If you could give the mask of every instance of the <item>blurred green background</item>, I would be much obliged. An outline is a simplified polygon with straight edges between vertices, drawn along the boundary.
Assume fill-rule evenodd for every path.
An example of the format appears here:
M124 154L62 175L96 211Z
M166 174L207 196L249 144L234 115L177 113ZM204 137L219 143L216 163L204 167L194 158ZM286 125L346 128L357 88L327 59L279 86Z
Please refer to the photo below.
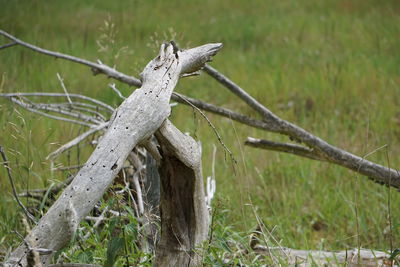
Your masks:
M118 1L66 1L0 0L0 28L27 42L49 49L116 66L118 70L136 77L149 60L156 56L160 42L175 39L181 47L191 47L210 42L222 42L224 47L211 64L234 81L280 117L296 124L339 147L361 156L387 144L367 158L383 165L400 168L400 2L396 0L379 1L375 0L223 1L156 1L152 0ZM211 114L207 114L238 161L235 168L224 152L213 132L204 119L187 106L179 105L173 108L171 119L182 130L202 141L204 177L211 175L212 151L214 144L218 147L216 164L217 200L228 211L226 224L241 232L251 231L256 225L254 209L283 246L304 249L345 249L359 246L384 250L390 248L390 237L394 238L394 246L398 246L400 214L398 210L400 194L393 190L391 198L393 234L390 230L388 214L388 189L348 170L340 167L287 155L245 147L244 142L247 136L289 142L288 138L259 131ZM0 98L0 145L4 146L9 158L18 189L41 188L65 178L66 173L50 173L50 163L44 159L52 151L82 132L81 128L67 123L54 121L22 110ZM82 93L115 106L121 101L107 85L113 81L101 76L94 77L87 67L35 53L21 46L0 50L0 92L26 92L31 91L62 92L56 73L61 74L70 93ZM182 79L175 91L256 117L256 113L206 74L198 77ZM5 249L19 240L11 231L20 227L20 212L12 197L11 189L4 168L0 166L0 247ZM91 154L91 146L81 146L80 163ZM117 87L127 96L135 89L116 81ZM64 155L57 161L66 165L67 159ZM72 152L72 161L76 163L76 153ZM6 39L0 38L1 45L7 43Z

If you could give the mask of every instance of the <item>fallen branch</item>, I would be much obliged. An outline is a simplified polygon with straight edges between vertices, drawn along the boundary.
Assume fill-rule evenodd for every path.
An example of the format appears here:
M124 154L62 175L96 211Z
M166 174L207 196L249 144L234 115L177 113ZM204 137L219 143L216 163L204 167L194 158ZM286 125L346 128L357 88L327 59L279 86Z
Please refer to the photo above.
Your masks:
M57 120L64 121L84 126L91 128L95 127L95 124L87 123L87 122L74 119L70 119L68 118L50 114L45 112L39 111L40 107L38 107L32 104L24 103L24 102L12 97L10 99L13 103L17 104L27 110L31 112L39 114L43 116L51 118ZM63 111L60 110L59 113L66 115Z
M322 157L317 153L311 149L310 148L295 144L287 143L283 143L275 142L267 140L253 138L249 136L244 144L252 147L264 149L273 151L289 153L289 154L293 154L299 156L321 161L326 161L326 159Z
M376 182L400 189L400 172L372 162L329 144L325 141L301 128L296 125L284 120L280 118L255 99L235 83L212 67L206 65L203 69L210 75L236 95L261 115L264 121L256 120L237 113L199 101L188 101L197 107L232 119L248 125L268 131L283 134L302 142L311 148L321 156L329 161L345 167L365 175ZM0 34L20 45L24 46L37 52L52 56L61 58L89 66L96 70L94 74L101 73L132 86L141 86L141 80L128 76L102 64L98 64L82 59L40 48L24 42L9 34L0 30ZM184 104L189 104L182 100L185 96L174 94L170 97L174 100Z
M272 130L267 124L261 121L255 120L248 117L220 107L195 99L173 92L171 98L173 100L189 106L188 102L201 109L236 120L242 123L247 124L253 127L262 128ZM47 55L65 59L74 62L91 67L100 67L96 63L72 56L48 50L26 43L7 33L0 30L0 34L12 40L18 40L18 44L26 47L40 53ZM114 69L102 64L106 69L105 71L99 73L105 74L109 77L135 87L140 87L142 83L139 79L126 75ZM66 97L66 94L56 93L11 93L7 94L0 94L0 96L8 97L21 95L24 96L51 96ZM70 98L77 97L81 98L85 97L86 99L94 102L93 100L100 102L100 101L83 96L74 94L68 94ZM113 108L103 103L97 103L102 106L106 105L109 110L113 111Z
M109 113L113 113L114 112L114 108L108 105L103 102L93 98L78 94L69 94L70 99L71 98L75 98L91 102L97 105L91 105L84 103L80 103L81 105L83 104L89 107L97 109L103 109L109 112ZM37 92L35 93L0 93L1 98L2 97L9 97L7 98L14 97L28 96L47 97L66 97L67 95L63 93L53 93Z
M36 239L37 246L42 247L55 251L67 245L80 222L90 212L121 169L127 157L134 147L145 140L157 130L170 113L170 107L169 103L172 92L180 76L184 73L191 72L195 68L200 68L215 55L222 46L221 44L209 44L184 51L175 51L173 44L162 44L160 54L147 65L141 74L143 84L140 90L135 90L116 110L110 120L109 128L84 166L80 170L73 181L63 192L58 199L41 219L38 225L32 229L32 234ZM26 259L27 251L25 246L19 246L4 263L6 267L14 265L21 260L22 267L27 265ZM42 264L47 265L50 259L50 255L42 256ZM204 195L201 201L204 202Z
M106 75L109 77L113 78L130 85L140 87L142 83L137 79L119 72L112 68L103 64L99 64L95 63L79 58L65 54L51 51L44 49L22 41L8 33L0 29L0 34L9 39L13 41L17 44L28 48L34 51L51 56L64 59L71 61L91 67L92 71L94 75L101 73Z
M276 127L277 132L280 128L277 123L280 119L268 109L254 98L248 94L245 90L240 87L228 78L210 66L206 65L203 69L205 72L215 79L240 98L252 108L260 114L262 115L263 119L269 123L272 123L271 127Z
M216 70L209 66L205 66L204 70L211 76L239 97L262 116L264 121L269 125L268 131L274 132L289 136L293 139L306 144L313 152L313 154L325 159L329 162L337 164L367 176L375 182L400 189L400 172L396 170L374 163L363 158L329 144L325 141L310 133L298 126L280 118L260 103L232 81Z
M273 131L273 128L267 123L263 121L255 119L233 111L226 108L221 107L208 103L174 92L174 94L170 97L175 101L190 106L194 106L200 109L222 116L256 128L263 129L269 131Z

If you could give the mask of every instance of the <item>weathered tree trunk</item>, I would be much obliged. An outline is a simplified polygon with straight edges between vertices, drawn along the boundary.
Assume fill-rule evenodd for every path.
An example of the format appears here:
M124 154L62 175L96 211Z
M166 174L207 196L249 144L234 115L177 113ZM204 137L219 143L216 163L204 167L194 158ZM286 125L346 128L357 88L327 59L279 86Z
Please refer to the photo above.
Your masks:
M161 238L157 246L155 266L167 267L170 266L199 266L203 256L196 250L207 237L209 220L206 206L201 166L201 152L198 144L189 136L183 134L167 120L155 134L161 146L162 160L159 170L161 183Z
M209 44L184 51L177 51L172 42L168 44L162 44L160 54L147 65L141 74L142 80L142 87L138 89L128 97L114 113L110 121L107 131L86 163L78 173L72 182L63 192L59 198L41 219L28 238L34 238L37 247L31 249L43 248L56 251L68 244L82 219L90 212L121 169L125 160L134 147L148 138L156 131L170 114L169 100L176 84L182 74L197 71L223 46L219 44ZM23 243L6 259L5 266L27 266L26 254L30 251ZM43 265L48 265L51 255L41 255Z

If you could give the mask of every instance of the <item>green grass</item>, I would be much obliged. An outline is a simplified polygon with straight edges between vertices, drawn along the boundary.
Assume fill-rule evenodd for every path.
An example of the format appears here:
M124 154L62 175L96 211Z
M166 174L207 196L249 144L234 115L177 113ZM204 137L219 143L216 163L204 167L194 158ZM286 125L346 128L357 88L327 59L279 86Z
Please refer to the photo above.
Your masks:
M380 1L367 0L291 1L210 1L77 1L0 1L0 27L26 41L40 46L91 60L99 59L108 64L116 64L120 71L136 76L150 59L157 54L153 40L161 41L175 33L180 46L188 47L210 42L224 42L224 47L211 64L245 89L279 116L299 125L335 145L361 156L387 143L391 167L400 166L400 67L400 4L396 0ZM230 161L224 159L224 153L211 129L199 114L194 120L192 109L181 105L173 109L172 120L180 129L196 135L203 145L203 168L205 176L211 175L212 144L218 145L216 173L218 196L224 199L224 207L227 211L224 224L233 226L234 231L247 232L255 227L256 221L249 203L256 207L259 215L284 246L305 249L342 249L356 247L358 240L363 247L385 250L390 248L388 238L388 190L355 173L337 166L242 146L246 137L250 136L288 142L287 138L249 128L211 114L207 114L222 135L223 140L238 160L235 173ZM49 120L14 107L5 100L0 100L0 144L6 148L18 188L22 189L47 186L54 180L63 180L66 176L57 173L51 176L46 155L78 134L79 128L68 124ZM62 92L55 73L63 75L68 91L91 96L116 106L120 99L106 86L110 81L103 77L93 77L86 67L40 55L19 46L0 51L0 92L35 91ZM176 91L257 117L256 113L204 73L199 77L181 80ZM0 167L0 247L7 248L19 239L11 231L19 226L19 215L4 169ZM99 51L95 40L101 39L103 23L110 17L117 30L115 41L106 52ZM392 217L395 246L400 233L400 213L396 212L400 199L399 193L392 191ZM382 148L368 158L380 164L387 165L386 150ZM116 59L112 56L124 45L129 50ZM117 82L117 86L127 96L132 88ZM91 153L88 146L81 153L81 162ZM317 231L315 224L324 225ZM355 229L359 220L359 232ZM60 160L66 163L66 156ZM354 214L357 206L358 217Z

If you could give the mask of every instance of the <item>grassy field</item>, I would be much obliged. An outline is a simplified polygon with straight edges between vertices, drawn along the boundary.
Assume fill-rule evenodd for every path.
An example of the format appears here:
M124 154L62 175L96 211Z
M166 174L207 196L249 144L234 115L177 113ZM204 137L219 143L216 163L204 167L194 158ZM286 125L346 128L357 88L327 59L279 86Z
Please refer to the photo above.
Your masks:
M284 1L261 0L257 1L175 1L134 0L130 1L26 1L0 1L0 28L36 45L91 60L99 59L125 73L136 76L157 51L156 43L173 38L184 48L211 42L223 42L224 47L211 64L232 79L279 116L296 124L337 146L361 156L387 144L367 158L380 164L400 168L400 2L395 0L377 1L372 0ZM207 113L238 161L235 173L231 162L224 159L224 153L213 132L201 116L193 117L193 109L180 105L173 109L172 120L180 129L196 136L203 143L203 168L205 176L210 175L213 144L218 146L216 170L218 208L224 210L223 226L237 232L247 233L256 227L255 210L283 246L304 249L345 249L359 246L383 250L390 249L390 236L394 241L394 247L398 247L400 213L396 211L400 202L400 195L393 190L391 197L393 234L389 229L388 207L388 189L341 167L243 146L247 136L287 142L286 138L253 129ZM51 177L46 156L60 145L70 140L81 131L80 127L47 119L21 110L0 98L0 144L7 149L18 189L41 188L56 180L63 180L66 174L58 173ZM88 68L37 54L20 47L0 50L0 92L44 91L49 92L63 92L56 75L60 72L70 93L83 93L115 106L120 100L107 85L110 81L103 77L93 77ZM204 73L199 77L181 80L176 91L256 117L255 112ZM5 169L0 167L0 248L7 248L19 239L11 231L20 227L18 207L13 200ZM132 88L117 82L117 86L126 95L132 92ZM90 153L89 146L80 156L81 163ZM105 21L114 23L116 28L105 27ZM99 42L107 48L99 51ZM7 41L0 37L1 45ZM59 161L66 164L66 157Z

